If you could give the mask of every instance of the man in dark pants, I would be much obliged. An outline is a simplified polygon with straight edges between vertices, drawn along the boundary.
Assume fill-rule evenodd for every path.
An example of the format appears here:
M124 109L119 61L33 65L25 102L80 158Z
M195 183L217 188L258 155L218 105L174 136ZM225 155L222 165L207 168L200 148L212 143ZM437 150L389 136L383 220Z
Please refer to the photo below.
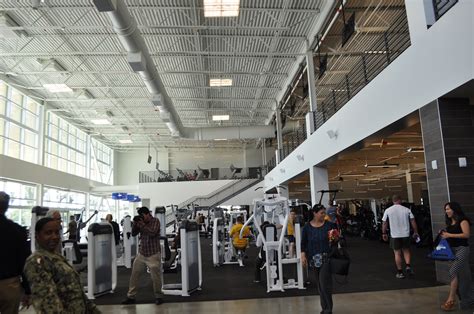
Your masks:
M19 312L20 300L25 305L29 306L29 296L31 293L29 286L23 274L23 269L26 259L31 253L27 240L27 231L21 226L6 218L5 214L9 206L10 196L1 190L0 195L0 251L3 252L0 261L0 313L5 314L13 314ZM25 294L22 301L22 289Z

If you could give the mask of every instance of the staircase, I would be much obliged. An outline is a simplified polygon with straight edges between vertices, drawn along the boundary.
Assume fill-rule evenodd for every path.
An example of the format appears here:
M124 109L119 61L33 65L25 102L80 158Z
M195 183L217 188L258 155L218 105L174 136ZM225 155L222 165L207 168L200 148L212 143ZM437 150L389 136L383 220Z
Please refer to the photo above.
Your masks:
M210 194L205 196L196 196L189 199L185 201L178 205L179 208L182 208L192 204L198 205L202 207L213 207L219 205L242 192L247 189L253 186L263 179L240 179L240 180L232 182L224 186Z

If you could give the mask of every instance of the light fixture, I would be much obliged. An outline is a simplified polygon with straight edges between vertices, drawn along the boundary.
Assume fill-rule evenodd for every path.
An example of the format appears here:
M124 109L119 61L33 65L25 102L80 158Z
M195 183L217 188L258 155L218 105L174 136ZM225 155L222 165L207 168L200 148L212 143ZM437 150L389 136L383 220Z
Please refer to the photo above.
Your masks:
M395 168L399 167L399 164L393 164L386 163L382 164L365 164L364 167L369 168Z
M400 181L400 178L382 178L379 180L384 181Z
M299 155L296 155L297 160L302 161L304 161L304 155L297 154Z
M381 191L384 189L380 188L368 188L368 191Z
M52 93L73 92L73 90L67 85L65 84L60 83L62 84L43 84L43 87L48 91Z
M214 139L214 141L225 141L228 139L222 138L216 138L218 139Z
M337 139L338 135L338 131L330 130L328 130L327 133L330 139Z
M407 153L423 153L424 151L424 149L422 148L418 148L408 147L406 150Z
M123 139L118 141L122 144L131 144L134 142L130 139Z
M363 53L370 54L385 54L388 52L385 50L380 50L378 51L366 51Z
M401 185L397 185L389 186L387 185L384 187L389 188L401 188L402 186Z
M213 121L225 121L229 120L230 116L228 115L213 115L212 118Z
M91 122L96 125L109 125L112 123L109 120L105 119L92 119Z
M212 87L232 86L232 79L228 79L216 78L214 79L210 79L209 84Z
M340 177L362 177L366 176L366 174L362 173L358 174L341 174Z
M224 17L239 16L239 8L240 0L204 0L204 17Z

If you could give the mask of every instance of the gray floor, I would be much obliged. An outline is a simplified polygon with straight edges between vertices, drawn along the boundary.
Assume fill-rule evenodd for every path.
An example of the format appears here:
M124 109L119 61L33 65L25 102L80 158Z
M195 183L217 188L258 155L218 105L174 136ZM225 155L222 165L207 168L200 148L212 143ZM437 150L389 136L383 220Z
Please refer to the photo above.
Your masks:
M105 305L99 307L104 314L126 314L139 313L143 314L154 313L178 313L209 314L227 313L238 314L250 314L254 313L263 314L296 313L319 313L319 296L305 296L303 297L294 297L225 301L186 302L174 303L166 303L159 306L152 304L146 304L129 306L115 305ZM381 313L385 314L416 313L443 313L438 306L445 301L448 290L447 285L438 287L372 292L338 294L334 295L334 313ZM474 313L473 311L461 311L457 310L449 313ZM35 313L31 309L23 313Z

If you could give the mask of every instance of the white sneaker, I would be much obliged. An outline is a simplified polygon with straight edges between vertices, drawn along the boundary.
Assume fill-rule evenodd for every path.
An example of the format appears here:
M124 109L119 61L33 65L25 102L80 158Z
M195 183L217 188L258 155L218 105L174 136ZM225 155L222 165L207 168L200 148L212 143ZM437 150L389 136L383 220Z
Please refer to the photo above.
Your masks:
M402 273L397 273L396 276L397 279L404 279L405 277L406 276Z

